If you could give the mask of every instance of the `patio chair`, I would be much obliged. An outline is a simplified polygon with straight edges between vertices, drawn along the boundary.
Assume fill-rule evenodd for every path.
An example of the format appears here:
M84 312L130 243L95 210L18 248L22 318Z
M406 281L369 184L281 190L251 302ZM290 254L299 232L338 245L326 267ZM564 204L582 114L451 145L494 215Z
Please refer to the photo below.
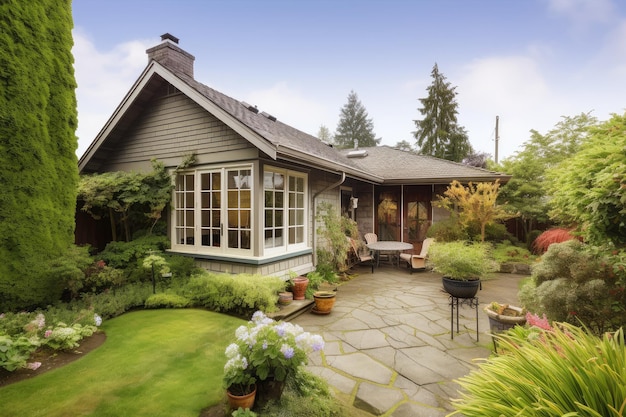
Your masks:
M358 263L364 263L369 261L371 265L371 272L374 273L374 258L371 254L371 251L367 253L360 253L359 249L355 240L348 236L346 237L350 243L353 253L356 257Z
M426 269L425 262L428 252L429 247L435 239L432 238L428 238L423 241L421 250L419 254L401 253L399 258L407 262L407 266L410 270L411 274L414 271L422 271Z
M387 261L390 261L390 256L389 254L384 252L376 251L374 254L376 264L377 264L378 267L380 264L380 259L382 258ZM378 241L378 239L377 234L373 233L367 233L363 236L367 244L373 243Z

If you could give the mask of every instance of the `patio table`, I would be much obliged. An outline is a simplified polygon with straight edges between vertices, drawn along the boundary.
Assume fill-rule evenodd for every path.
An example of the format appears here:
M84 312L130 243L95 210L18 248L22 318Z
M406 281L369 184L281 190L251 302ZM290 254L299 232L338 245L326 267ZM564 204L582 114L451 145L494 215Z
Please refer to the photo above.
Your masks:
M392 260L392 265L399 266L399 256L398 256L401 251L413 249L413 244L399 241L379 241L373 242L365 245L370 249L377 252L392 252L393 254L391 258Z

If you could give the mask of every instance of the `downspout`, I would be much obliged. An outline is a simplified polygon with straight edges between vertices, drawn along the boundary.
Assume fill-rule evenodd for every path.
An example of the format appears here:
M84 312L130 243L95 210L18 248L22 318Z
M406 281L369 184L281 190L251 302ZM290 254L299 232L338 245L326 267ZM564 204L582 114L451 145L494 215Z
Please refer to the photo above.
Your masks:
M317 207L316 202L316 198L322 193L332 188L338 187L345 182L346 176L345 170L341 173L343 177L338 181L326 187L314 194L312 198L313 208L313 239L312 244L313 248L313 260L314 260L313 264L316 265L316 257L317 229L315 225L317 214L316 209Z

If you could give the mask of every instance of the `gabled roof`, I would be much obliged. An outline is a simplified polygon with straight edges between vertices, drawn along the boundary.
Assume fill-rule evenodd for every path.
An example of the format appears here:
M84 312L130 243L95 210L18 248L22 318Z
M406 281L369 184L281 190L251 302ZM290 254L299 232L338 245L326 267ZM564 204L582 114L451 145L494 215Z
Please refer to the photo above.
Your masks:
M499 178L506 182L510 176L434 158L401 151L385 146L365 149L367 156L359 158L348 157L349 150L338 150L316 138L284 123L246 103L227 96L193 79L193 56L182 50L167 38L163 44L148 50L149 55L154 51L165 48L184 57L181 65L168 57L158 62L152 59L79 161L79 171L84 172L98 172L102 163L106 162L112 152L116 152L128 129L149 103L154 95L165 83L170 84L232 129L270 158L276 160L281 159L336 173L344 173L350 177L374 183L403 184L449 183L453 179L467 181L494 180Z
M354 154L355 156L350 158L354 164L382 178L384 184L447 184L456 179L469 182L492 181L498 179L503 183L507 182L512 176L433 157L396 149L388 146L378 146L376 147L360 148L356 153L354 149L345 149L340 151L345 155Z
M90 146L79 160L79 171L84 172L98 171L99 161L106 160L109 152L114 152L117 147L116 142L124 139L124 132L141 112L160 84L164 82L169 83L253 144L272 159L286 158L300 163L335 172L345 172L349 175L377 183L381 179L363 170L335 149L312 136L279 121L266 113L259 113L251 109L250 105L232 98L196 81L186 74L168 69L157 62L151 61L127 94Z

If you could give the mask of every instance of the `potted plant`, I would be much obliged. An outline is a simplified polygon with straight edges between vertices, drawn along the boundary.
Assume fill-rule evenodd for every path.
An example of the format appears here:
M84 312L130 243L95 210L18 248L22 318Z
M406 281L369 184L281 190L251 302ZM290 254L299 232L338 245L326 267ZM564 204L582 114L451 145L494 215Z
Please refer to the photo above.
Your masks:
M231 409L236 410L239 408L251 408L254 404L257 390L256 383L256 379L246 357L240 353L239 349L235 345L230 345L226 350L227 361L224 367L224 371L223 384L227 392L228 399Z
M240 374L254 377L258 386L257 400L264 402L272 398L280 398L286 379L302 366L306 365L308 353L321 350L324 345L323 337L305 332L300 326L286 322L273 320L260 311L256 311L247 325L241 326L236 330L236 341L227 347L226 354L228 360L235 362L231 366ZM225 369L226 379L228 363Z
M295 272L291 271L289 272L290 278L289 280L294 300L304 300L305 298L306 291L309 281L307 277L303 276L298 276Z
M495 302L493 302L483 308L489 319L491 333L496 333L505 331L517 325L524 325L526 322L526 313L523 308L507 304L502 304Z
M464 241L456 241L452 242L435 242L430 246L428 261L434 271L443 274L442 280L445 291L454 297L461 298L471 298L475 296L480 284L480 280L489 273L493 272L497 269L497 265L490 257L489 251L490 245L483 243L472 243Z

